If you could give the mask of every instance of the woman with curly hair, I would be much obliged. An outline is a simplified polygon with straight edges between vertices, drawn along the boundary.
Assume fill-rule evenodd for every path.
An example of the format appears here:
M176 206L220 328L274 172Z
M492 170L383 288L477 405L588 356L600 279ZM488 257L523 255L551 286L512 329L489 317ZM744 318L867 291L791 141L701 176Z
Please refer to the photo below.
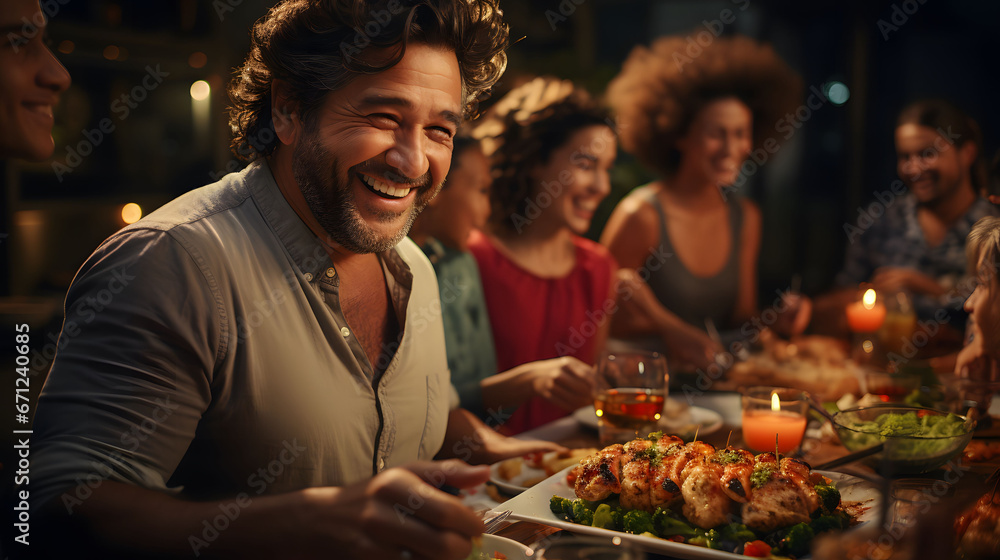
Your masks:
M521 405L503 425L507 433L518 433L566 415L570 411L591 402L592 368L574 367L580 363L593 364L607 337L608 314L616 302L612 290L616 264L605 248L581 237L588 229L597 206L610 192L609 172L616 155L617 142L608 112L598 107L585 91L566 81L540 77L511 91L488 112L475 131L493 157L492 213L486 232L474 235L468 244L479 265L494 336L499 370L504 371L529 362L566 356L564 366L535 379L530 390L536 395Z
M776 126L782 116L794 110L800 96L801 80L770 48L745 37L718 38L695 59L684 64L685 39L681 37L663 37L647 47L636 47L608 89L608 100L618 114L623 147L645 165L659 173L661 178L630 193L615 209L600 239L622 266L621 278L634 292L622 300L625 312L616 314L612 328L615 336L646 346L664 347L673 362L688 368L706 368L722 348L704 332L707 319L720 328L736 328L756 313L756 267L761 235L761 215L757 206L730 188L741 176L741 170L755 144L777 147ZM784 313L774 326L786 331L804 330L809 311L802 313Z

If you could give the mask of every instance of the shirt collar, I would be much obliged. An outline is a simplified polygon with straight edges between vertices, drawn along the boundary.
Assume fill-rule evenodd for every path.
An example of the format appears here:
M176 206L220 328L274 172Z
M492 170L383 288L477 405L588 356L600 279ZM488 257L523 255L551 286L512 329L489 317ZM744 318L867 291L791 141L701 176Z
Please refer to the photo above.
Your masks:
M266 160L262 158L251 163L243 172L243 178L259 210L272 230L282 243L301 272L311 278L318 277L322 271L331 266L332 262L324 247L315 234L311 231L285 199L274 179Z
M262 158L251 163L243 172L243 178L258 208L272 230L278 237L301 272L311 279L317 277L333 264L323 244L288 203L281 192L266 161ZM405 301L412 286L412 274L408 266L394 248L379 254L381 260L394 281L390 285L390 292L401 297L393 298L397 306L397 312L402 311L405 315Z

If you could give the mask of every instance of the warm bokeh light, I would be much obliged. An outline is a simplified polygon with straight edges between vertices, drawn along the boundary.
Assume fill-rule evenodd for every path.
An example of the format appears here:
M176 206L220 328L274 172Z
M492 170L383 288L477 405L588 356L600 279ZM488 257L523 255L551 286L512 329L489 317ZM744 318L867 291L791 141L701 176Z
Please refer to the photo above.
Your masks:
M132 224L139 220L142 216L142 209L137 203L128 203L123 206L121 212L121 217L125 224Z
M68 40L63 40L58 47L59 52L65 54L69 54L73 52L75 48L75 42Z
M780 411L780 400L778 394L776 393L772 393L771 400L771 407L772 411Z
M863 306L867 309L873 309L875 305L876 297L876 293L874 289L869 288L864 294L862 300Z
M207 55L201 51L192 53L189 57L188 62L191 67L197 69L203 68L207 63Z
M119 57L120 51L118 47L114 45L109 45L104 49L103 54L104 58L111 60L115 60Z
M191 98L197 101L201 101L208 98L211 92L210 84L203 80L198 80L191 85L190 92Z

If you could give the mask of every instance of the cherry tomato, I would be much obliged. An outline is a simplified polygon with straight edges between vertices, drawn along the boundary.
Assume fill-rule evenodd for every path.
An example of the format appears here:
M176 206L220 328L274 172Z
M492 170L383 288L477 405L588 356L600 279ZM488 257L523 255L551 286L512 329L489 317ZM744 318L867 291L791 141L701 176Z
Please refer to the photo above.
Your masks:
M754 540L756 541L749 542L745 544L743 553L745 556L765 558L769 556L771 551L771 546L760 540Z
M543 465L544 456L544 452L534 452L523 456L525 463L529 466L535 468L541 468Z

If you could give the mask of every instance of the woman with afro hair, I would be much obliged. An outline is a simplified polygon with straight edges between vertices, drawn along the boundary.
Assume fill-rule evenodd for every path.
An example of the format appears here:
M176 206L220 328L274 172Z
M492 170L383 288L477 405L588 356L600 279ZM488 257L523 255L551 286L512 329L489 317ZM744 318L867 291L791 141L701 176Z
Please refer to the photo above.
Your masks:
M618 276L633 289L631 298L622 298L623 312L614 315L612 334L633 344L662 349L680 369L706 368L723 349L705 333L707 320L721 329L738 329L756 313L756 268L761 236L761 212L754 203L738 194L732 185L741 179L741 168L755 146L764 146L773 152L777 145L776 123L800 103L802 80L770 48L746 37L718 38L693 59L685 57L685 38L671 35L634 49L607 91L608 102L618 115L622 147L661 177L629 193L613 211L601 238L622 268ZM782 313L772 326L785 334L803 331L809 320L809 301L793 296L789 302L790 312Z

